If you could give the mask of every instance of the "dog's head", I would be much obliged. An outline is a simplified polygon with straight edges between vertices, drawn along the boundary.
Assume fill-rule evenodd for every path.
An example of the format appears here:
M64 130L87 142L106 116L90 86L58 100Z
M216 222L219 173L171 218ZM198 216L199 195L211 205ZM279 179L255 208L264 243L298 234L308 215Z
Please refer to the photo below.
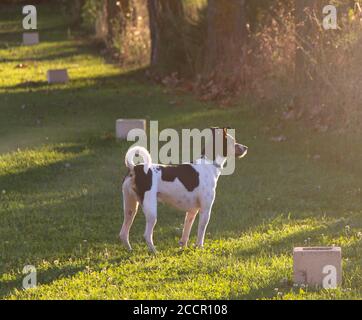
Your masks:
M227 131L230 127L219 128L218 126L210 128L212 133L213 155L213 160L217 159L217 157L223 158L227 157L227 151L232 149L232 152L236 158L240 158L244 157L247 153L248 147L238 143L236 141ZM216 144L222 140L222 148L218 148Z

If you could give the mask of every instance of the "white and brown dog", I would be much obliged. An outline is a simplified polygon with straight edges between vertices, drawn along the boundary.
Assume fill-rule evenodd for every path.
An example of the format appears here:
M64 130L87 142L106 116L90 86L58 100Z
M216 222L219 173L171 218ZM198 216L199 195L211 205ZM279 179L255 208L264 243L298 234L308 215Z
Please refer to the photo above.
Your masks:
M205 154L193 164L167 165L153 164L149 153L145 148L137 146L130 148L125 157L125 163L129 170L122 185L124 212L124 221L119 235L121 240L128 249L132 250L129 240L129 232L138 209L138 205L141 204L146 218L146 226L144 236L150 251L157 252L153 243L153 230L157 220L157 202L162 201L176 208L186 211L186 215L180 245L187 246L191 229L197 213L200 212L197 239L198 247L203 247L205 233L209 220L212 207L215 197L217 182L223 166L227 160L226 151L232 149L236 157L240 158L246 155L248 148L235 142L234 138L227 133L227 128L211 128L213 140L213 159L206 159ZM215 153L217 136L222 134L223 147L222 154ZM143 159L143 164L134 165L133 158L138 153Z

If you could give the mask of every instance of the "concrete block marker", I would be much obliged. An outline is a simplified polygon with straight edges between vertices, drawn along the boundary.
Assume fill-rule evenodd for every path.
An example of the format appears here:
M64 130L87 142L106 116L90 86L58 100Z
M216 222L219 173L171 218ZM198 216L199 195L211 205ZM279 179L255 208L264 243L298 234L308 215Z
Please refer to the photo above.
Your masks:
M141 129L145 131L146 131L146 120L142 119L118 119L116 122L116 138L119 139L127 139L128 132L132 130L133 129Z
M341 247L296 247L293 251L293 255L294 283L300 285L305 285L327 289L333 289L341 285L342 281L342 266Z
M54 83L65 83L69 81L69 79L67 69L55 69L51 70L48 70L47 73L47 80L49 84Z
M27 32L23 33L23 45L29 46L38 44L39 42L39 33L37 32Z

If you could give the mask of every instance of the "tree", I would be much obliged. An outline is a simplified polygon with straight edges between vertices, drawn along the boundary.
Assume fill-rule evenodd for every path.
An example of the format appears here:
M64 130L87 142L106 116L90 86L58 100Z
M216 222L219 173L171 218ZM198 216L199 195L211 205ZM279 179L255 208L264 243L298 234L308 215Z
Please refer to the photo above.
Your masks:
M204 76L207 78L211 77L219 82L226 81L233 83L239 83L242 79L243 49L247 40L245 6L245 0L208 0L207 17L208 22L207 33L207 37L205 49L204 70Z
M105 42L107 41L107 36L109 33L108 23L109 17L108 19L109 11L109 6L110 0L103 0L97 4L98 8L97 9L95 24L95 28L96 38L101 39Z
M305 97L313 95L315 97L314 100L318 99L318 94L312 94L318 92L324 83L323 72L317 68L320 64L321 53L324 47L323 40L323 31L321 26L323 17L322 15L323 7L329 2L325 0L295 0L295 25L296 31L295 35L296 43L295 68L295 79L296 99L295 103L297 108L301 108L304 103Z
M95 28L96 37L106 44L105 45L114 58L117 58L122 64L143 65L147 64L149 56L148 54L150 44L147 5L144 0L124 0L120 1L116 0L93 0L88 2L88 12L93 13L93 19L92 24Z
M295 15L296 37L296 45L295 68L295 80L296 86L300 88L305 86L312 78L312 67L313 65L311 60L313 56L313 36L312 25L313 27L312 19L314 3L315 0L295 0Z
M185 22L184 15L184 8L181 0L148 0L149 23L151 42L151 57L150 59L152 68L165 73L176 71L183 74L183 67L187 64L186 51L182 40L183 36L183 26Z
M95 26L96 36L104 41L111 46L114 39L118 37L121 37L128 31L127 28L130 24L134 26L137 22L137 1L133 0L124 0L120 1L116 0L103 0L95 3L97 7L96 9L97 13L96 17Z
M70 17L70 20L73 27L79 27L82 23L82 13L83 7L85 3L85 0L77 0L69 1L63 0L62 3L63 8L68 16Z

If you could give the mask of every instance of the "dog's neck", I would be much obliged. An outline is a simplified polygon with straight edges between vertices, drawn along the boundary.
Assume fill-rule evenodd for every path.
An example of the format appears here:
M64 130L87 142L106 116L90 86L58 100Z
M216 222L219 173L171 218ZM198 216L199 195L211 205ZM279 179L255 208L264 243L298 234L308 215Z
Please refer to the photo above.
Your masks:
M227 158L226 157L222 157L218 155L214 161L209 159L204 155L203 155L195 162L198 164L202 164L213 165L213 168L214 166L216 172L216 176L219 176L221 173L221 171L225 164L227 160Z

